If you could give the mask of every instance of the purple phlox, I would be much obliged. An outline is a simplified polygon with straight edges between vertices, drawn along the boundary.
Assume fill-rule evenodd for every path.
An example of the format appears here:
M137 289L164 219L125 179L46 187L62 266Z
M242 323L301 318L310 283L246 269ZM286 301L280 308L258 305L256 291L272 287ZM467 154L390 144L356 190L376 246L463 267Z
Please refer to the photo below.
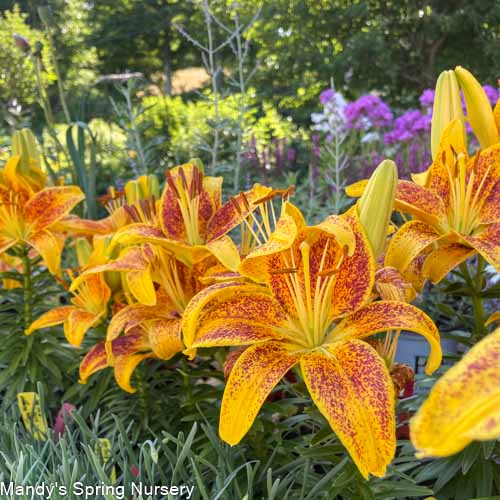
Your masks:
M392 124L393 114L389 107L378 95L372 94L367 94L362 96L355 101L346 105L344 109L344 113L346 120L346 127L350 128L366 130L373 127L374 128L388 127Z

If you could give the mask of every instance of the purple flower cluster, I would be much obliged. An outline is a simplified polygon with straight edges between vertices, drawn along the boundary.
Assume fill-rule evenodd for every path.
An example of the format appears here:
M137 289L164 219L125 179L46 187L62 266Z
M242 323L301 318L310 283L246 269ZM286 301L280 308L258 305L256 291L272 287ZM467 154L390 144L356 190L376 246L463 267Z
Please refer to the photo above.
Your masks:
M373 128L389 127L392 124L393 116L391 109L379 96L372 94L368 94L362 96L355 101L347 104L344 109L344 113L346 120L346 128L366 130Z
M320 103L324 106L325 105L335 97L335 93L333 89L331 88L327 88L320 94L319 99Z
M431 127L431 115L427 113L423 114L420 110L414 109L410 109L404 113L394 121L394 125L393 130L385 134L384 135L384 144L389 145L399 142L408 142L416 138L423 132L429 132Z
M500 97L500 88L495 88L489 85L484 85L483 88L487 97L489 101L492 106L495 106L497 102Z
M433 89L425 89L422 93L419 98L420 103L423 108L430 108L432 107L434 102L435 92Z

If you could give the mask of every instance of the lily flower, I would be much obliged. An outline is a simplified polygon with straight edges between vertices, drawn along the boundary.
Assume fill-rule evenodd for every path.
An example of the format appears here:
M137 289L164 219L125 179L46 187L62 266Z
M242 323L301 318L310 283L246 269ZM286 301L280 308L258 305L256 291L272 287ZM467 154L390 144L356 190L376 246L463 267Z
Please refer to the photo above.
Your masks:
M48 187L35 193L20 186L16 189L0 184L0 254L19 244L26 244L34 249L40 254L51 273L55 274L59 272L61 254L64 241L60 234L53 230L52 226L70 212L77 203L84 199L84 193L76 186Z
M78 288L73 292L72 305L63 306L52 309L41 316L30 325L24 334L29 335L36 330L60 324L64 324L64 333L69 343L74 346L80 346L85 335L86 331L98 324L106 315L107 311L107 304L110 298L110 290L102 276L98 275L92 275L79 284Z
M500 143L478 152L472 157L468 156L463 139L463 125L455 119L448 125L443 134L439 151L426 176L425 184L421 185L407 181L399 181L396 194L395 209L412 215L413 219L405 223L394 235L386 252L385 265L395 267L402 273L409 269L416 258L425 256L422 271L424 277L437 284L451 270L476 253L481 254L496 270L500 272ZM347 194L356 196L362 193L366 181L362 181L347 188Z
M130 382L133 372L140 362L148 358L167 360L185 349L181 336L181 318L190 300L203 286L199 279L207 262L192 268L185 265L161 249L154 249L156 257L160 259L149 277L161 286L155 292L155 304L132 303L122 308L113 316L107 331L106 341L97 344L85 357L80 366L80 382L85 383L92 374L107 367L114 367L115 378L119 386L124 390L131 393L136 392ZM141 247L133 247L126 250L125 256L119 260L121 269L127 262L132 263L134 255L138 255L137 261L146 260L136 252L141 252ZM130 283L130 273L134 271L129 269L126 274L126 282ZM146 253L153 250L150 245L146 245ZM88 276L98 276L93 273ZM138 294L135 288L134 296Z
M156 306L145 306L141 304L132 304L122 309L113 317L108 329L107 340L97 344L89 351L80 364L80 383L85 384L91 375L107 367L113 367L116 383L126 392L133 393L137 390L131 385L131 378L136 367L144 360L151 358L167 360L184 349L180 329L181 324L179 316L172 308L171 302L167 299L164 303L161 299ZM125 335L119 336L123 330Z
M500 438L500 372L498 366L500 355L500 327L478 343L457 363L446 372L434 385L427 399L410 422L410 438L417 451L417 457L445 457L459 452L474 440L486 441Z
M156 224L146 223L136 216L135 223L117 230L114 240L115 244L127 245L148 242L161 246L170 251L180 260L190 267L210 255L213 255L230 270L236 270L240 260L238 250L233 242L226 234L240 223L257 206L253 203L273 190L257 184L250 191L237 198L244 201L236 208L234 198L223 205L221 199L222 177L214 177L204 176L200 169L193 164L186 164L174 168L166 173L167 181L159 205Z
M331 216L317 226L306 227L298 210L286 202L275 232L271 238L247 257L240 268L239 272L263 284L245 282L219 283L203 290L192 299L183 315L182 329L188 355L191 349L216 346L248 346L236 360L226 385L221 408L219 432L222 439L232 445L237 444L249 430L266 398L287 372L298 364L312 398L350 454L363 476L383 476L395 453L396 441L395 436L394 387L385 362L364 339L378 332L403 329L421 334L430 342L431 350L426 369L429 374L439 366L441 359L439 334L432 320L423 312L411 305L396 301L369 302L374 282L375 264L370 245L355 209L342 216Z

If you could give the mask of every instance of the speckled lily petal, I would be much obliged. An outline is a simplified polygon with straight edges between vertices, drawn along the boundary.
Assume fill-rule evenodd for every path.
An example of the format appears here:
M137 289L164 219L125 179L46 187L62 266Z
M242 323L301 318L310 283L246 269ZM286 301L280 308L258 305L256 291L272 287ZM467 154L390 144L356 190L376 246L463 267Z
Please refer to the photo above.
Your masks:
M371 303L347 316L337 325L326 340L326 344L334 344L338 339L357 338L365 338L376 333L388 330L408 330L421 335L429 342L431 348L426 367L426 373L430 374L440 366L442 355L439 333L431 318L421 310L407 303L394 301L379 301Z
M400 272L404 272L413 260L430 245L440 239L441 235L430 226L422 221L414 220L404 224L396 233L392 238L385 256L385 266L396 267Z
M422 271L425 277L430 280L435 284L439 283L449 272L476 253L474 249L457 243L451 243L453 244L444 245L433 251L427 256Z
M388 465L394 457L396 446L394 398L394 387L385 363L373 348L363 341L354 339L331 347L327 350L319 350L304 355L301 360L301 368L304 380L313 400L346 448L363 476L367 479L370 474L380 477L384 477Z
M428 398L411 421L410 428L411 439L420 457L434 456L439 457L451 455L460 451L473 440L493 440L500 437L500 328L477 344L434 385Z
M293 367L298 361L298 356L290 353L285 346L277 342L266 342L251 346L243 352L234 365L225 389L221 409L219 431L221 438L231 445L238 444L251 427L262 405L269 394L289 369Z
M51 310L45 313L34 321L25 332L26 335L29 335L36 330L53 326L64 323L70 314L75 308L74 306L62 306Z

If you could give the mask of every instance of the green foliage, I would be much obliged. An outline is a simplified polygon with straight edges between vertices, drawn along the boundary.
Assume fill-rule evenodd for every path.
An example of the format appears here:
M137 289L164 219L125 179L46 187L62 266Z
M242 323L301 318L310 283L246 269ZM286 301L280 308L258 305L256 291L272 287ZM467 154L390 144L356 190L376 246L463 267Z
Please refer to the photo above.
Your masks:
M4 287L0 288L0 321L2 325L0 332L0 391L3 407L9 407L15 399L17 393L27 390L35 390L38 382L43 385L49 398L48 403L52 408L57 402L57 392L63 390L68 378L74 377L75 356L67 346L62 332L54 331L49 335L24 335L24 331L34 319L50 308L60 305L61 292L50 274L42 268L37 267L41 258L28 256L26 249L11 250L11 258L15 258L16 270L0 272L1 280L9 280L17 287L10 289ZM26 277L25 268L31 274L31 278Z
M43 46L41 53L43 65L45 70L43 74L47 84L53 82L55 78L50 62L50 58L46 40L42 32L31 27L26 21L27 15L21 12L16 5L11 11L7 10L0 14L0 103L4 106L11 104L15 101L22 106L30 105L37 101L38 97L36 82L30 51L34 51L36 42L41 42ZM25 50L17 45L14 36L19 35L24 38L29 45ZM18 43L23 44L21 39Z

